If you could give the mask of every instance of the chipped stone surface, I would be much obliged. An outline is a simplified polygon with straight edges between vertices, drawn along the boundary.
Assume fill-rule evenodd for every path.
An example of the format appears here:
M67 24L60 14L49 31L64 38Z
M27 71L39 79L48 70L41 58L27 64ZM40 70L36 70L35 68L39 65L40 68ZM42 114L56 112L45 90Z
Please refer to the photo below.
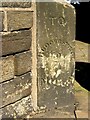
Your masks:
M15 75L21 75L27 72L31 71L31 52L29 51L25 52L23 52L15 55Z
M81 118L83 120L83 118L89 119L90 111L90 107L89 103L90 99L89 100L90 96L90 95L89 91L82 87L79 83L75 81L74 85L75 89L75 97L76 111L77 119Z
M2 2L2 5L1 3L0 7L10 7L11 8L16 7L21 8L19 7L23 8L27 8L31 7L31 2Z
M0 86L0 90L2 90L2 103L0 107L2 107L9 104L14 102L22 98L23 97L27 96L31 94L31 73L26 73L28 74L25 74L19 77L17 77L11 80L4 83Z
M32 38L31 34L31 30L27 30L18 32L7 33L6 35L6 32L1 34L2 38L2 41L0 41L0 44L2 44L2 55L6 55L15 53L20 52L27 50L29 50L31 46L31 39L32 41L31 36Z
M66 120L64 119L69 120L74 120L75 116L74 118L74 114L70 114L69 112L64 112L61 110L56 109L52 109L48 111L48 109L46 112L42 112L33 116L32 118L37 118L42 119L40 118L44 119L42 118L51 119L55 119L58 120L56 119L62 120Z
M2 82L8 80L12 78L14 78L14 56L6 56L8 57L4 57L0 58L0 66L1 70L0 75L0 82Z
M41 107L47 108L54 107L65 107L66 110L70 110L73 111L74 98L73 93L74 72L74 46L75 22L75 13L74 8L70 6L66 7L65 8L63 4L53 2L55 3L37 3L37 28L37 32L38 52L38 106ZM72 20L69 19L72 18Z
M33 16L31 11L8 11L7 14L7 27L8 31L16 30L28 28L31 28L33 23L32 18L33 20L32 16Z
M31 95L27 97L26 97L21 100L17 101L17 102L7 106L2 109L0 109L0 113L2 113L2 118L10 118L8 119L13 118L22 118L23 115L26 115L30 113L33 109L31 103Z
M89 48L90 45L90 44L89 44L79 41L76 40L75 43L75 61L78 62L86 62L90 63L90 58L88 57L90 52L90 46Z

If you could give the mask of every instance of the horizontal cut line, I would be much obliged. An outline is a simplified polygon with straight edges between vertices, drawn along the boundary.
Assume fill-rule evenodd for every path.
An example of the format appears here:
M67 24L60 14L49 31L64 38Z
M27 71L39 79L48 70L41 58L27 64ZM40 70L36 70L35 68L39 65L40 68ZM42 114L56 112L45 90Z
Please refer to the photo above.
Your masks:
M31 73L32 75L31 71L31 70L27 72L20 75L14 75L14 77L8 80L6 80L2 82L0 82L1 87L4 83L10 82L19 77L23 77L22 76L27 74L30 73L30 76L32 80L32 76ZM17 78L14 78L15 77Z
M31 51L30 52L32 51L28 48L27 50L23 50L18 52L10 53L5 54L7 55L1 55L0 57L6 57L11 55L15 56L14 55L21 53L27 52ZM32 54L32 53L31 52L31 54Z
M34 8L33 7L29 8L16 8L4 7L0 7L0 11L34 11Z
M8 104L0 108L1 109L2 109L8 106L20 101L21 100L31 95L31 91L30 94L27 95L22 97L22 98L19 99L14 102Z
M12 32L16 32L14 31L18 32L26 30L30 30L31 28L32 27L28 28L22 28L15 30L10 31Z

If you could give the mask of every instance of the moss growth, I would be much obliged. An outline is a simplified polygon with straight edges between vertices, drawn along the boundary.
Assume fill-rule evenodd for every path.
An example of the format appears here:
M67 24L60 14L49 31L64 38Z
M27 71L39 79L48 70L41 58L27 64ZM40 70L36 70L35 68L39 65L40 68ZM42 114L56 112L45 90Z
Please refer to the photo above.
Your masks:
M74 85L75 91L76 92L80 91L85 92L87 93L88 91L84 88L77 82L75 81Z

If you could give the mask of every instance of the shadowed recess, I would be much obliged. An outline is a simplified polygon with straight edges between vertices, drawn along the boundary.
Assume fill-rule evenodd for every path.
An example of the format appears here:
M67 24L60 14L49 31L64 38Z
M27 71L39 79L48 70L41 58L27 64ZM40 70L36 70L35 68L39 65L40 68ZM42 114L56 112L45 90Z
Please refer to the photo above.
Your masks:
M90 2L80 2L80 4L71 4L75 7L76 11L76 40L79 40L83 42L90 43L90 30L89 32L90 26L90 13L89 15L90 7Z
M90 91L90 77L89 79L90 71L90 63L78 62L76 62L75 71L75 80L83 87L89 91Z

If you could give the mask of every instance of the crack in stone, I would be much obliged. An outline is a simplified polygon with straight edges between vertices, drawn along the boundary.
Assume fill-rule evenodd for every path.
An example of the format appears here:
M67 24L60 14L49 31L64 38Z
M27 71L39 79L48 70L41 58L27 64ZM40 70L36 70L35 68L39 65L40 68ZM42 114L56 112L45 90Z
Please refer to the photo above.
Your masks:
M74 112L75 120L79 120L77 118L76 109L77 111L77 104L75 102L74 106L75 106Z

